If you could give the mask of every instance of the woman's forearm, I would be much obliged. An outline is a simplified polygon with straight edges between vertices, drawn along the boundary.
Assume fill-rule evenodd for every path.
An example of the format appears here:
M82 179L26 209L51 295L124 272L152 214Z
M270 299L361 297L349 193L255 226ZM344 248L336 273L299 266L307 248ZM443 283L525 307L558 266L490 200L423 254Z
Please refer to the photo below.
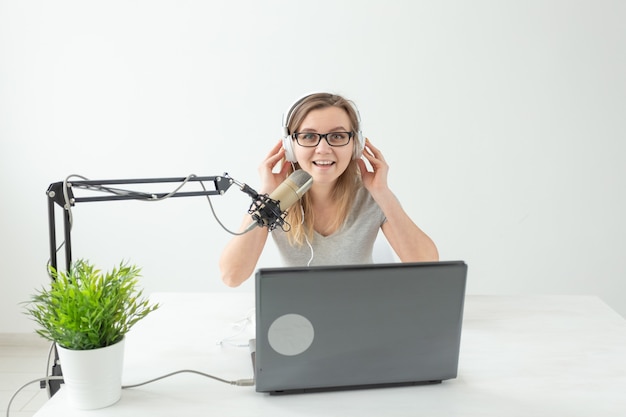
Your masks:
M266 228L256 228L242 235L233 237L223 250L219 260L219 265L222 281L227 285L231 287L236 287L240 285L252 275L265 245L268 236L268 232ZM249 215L247 216L240 230L244 229L250 221Z

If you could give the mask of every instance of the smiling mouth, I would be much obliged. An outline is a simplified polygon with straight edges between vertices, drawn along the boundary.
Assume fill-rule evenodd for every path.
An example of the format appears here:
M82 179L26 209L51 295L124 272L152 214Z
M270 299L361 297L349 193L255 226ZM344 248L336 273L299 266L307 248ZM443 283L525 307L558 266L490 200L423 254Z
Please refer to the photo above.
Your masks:
M332 161L313 161L313 164L317 166L321 166L325 167L326 166L330 166L336 163Z

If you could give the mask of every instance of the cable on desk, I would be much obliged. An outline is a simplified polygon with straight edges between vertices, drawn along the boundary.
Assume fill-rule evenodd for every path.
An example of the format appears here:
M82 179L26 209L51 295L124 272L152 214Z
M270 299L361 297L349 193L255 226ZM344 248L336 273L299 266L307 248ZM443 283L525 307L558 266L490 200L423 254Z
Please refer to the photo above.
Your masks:
M30 381L26 383L16 390L16 391L10 399L7 406L6 411L6 417L10 417L10 408L13 402L16 397L23 389L32 384L45 382L47 383L52 380L63 380L63 376L49 376L47 377L41 378Z
M179 370L147 381L135 384L122 386L123 389L135 388L141 386L146 385L178 374L185 373L190 373L195 374L219 381L225 383L232 385L239 386L254 386L254 379L242 379L231 381L227 380L208 374L199 371L193 370Z
M254 386L255 382L254 379L227 380L208 374L199 371L191 370L179 370L147 381L135 384L122 386L123 389L128 389L142 386L182 373L190 373L202 376L235 386ZM49 376L47 377L41 378L30 381L21 386L13 395L10 399L6 409L6 417L10 417L10 408L15 398L23 389L32 384L46 382L46 385L49 381L56 380L63 380L63 376Z
M255 309L253 308L248 311L245 317L242 318L233 323L236 333L222 339L216 343L217 345L224 346L245 347L249 347L249 343L240 343L235 341L235 339L246 331L249 325L253 325L255 321Z

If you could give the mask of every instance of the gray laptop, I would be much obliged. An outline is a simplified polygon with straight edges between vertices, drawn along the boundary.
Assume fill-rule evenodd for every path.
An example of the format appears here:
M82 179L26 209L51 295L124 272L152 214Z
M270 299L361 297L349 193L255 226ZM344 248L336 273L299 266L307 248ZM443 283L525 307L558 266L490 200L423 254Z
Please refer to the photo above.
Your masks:
M462 260L430 263L401 263L295 268L263 268L256 271L256 339L251 342L256 391L277 394L439 383L457 376L458 363L467 270L467 266Z

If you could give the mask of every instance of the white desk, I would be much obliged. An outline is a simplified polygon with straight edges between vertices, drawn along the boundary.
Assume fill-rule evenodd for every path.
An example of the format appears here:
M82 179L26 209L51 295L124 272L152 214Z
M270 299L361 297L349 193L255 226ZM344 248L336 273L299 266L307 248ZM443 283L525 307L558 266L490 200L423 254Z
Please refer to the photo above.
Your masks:
M253 387L237 387L190 374L179 375L143 387L123 390L121 401L108 408L88 412L68 409L62 389L36 413L36 417L59 416L278 416L465 416L530 416L573 417L626 416L626 321L596 297L576 296L468 296L466 301L458 378L436 385L280 396L272 396L256 393ZM252 377L252 369L248 348L217 346L218 340L235 333L232 323L245 316L254 307L253 294L232 292L205 294L155 294L152 298L163 305L160 309L137 326L127 337L124 384L136 383L180 369L195 369L229 380ZM251 328L238 339L245 342L252 334Z

